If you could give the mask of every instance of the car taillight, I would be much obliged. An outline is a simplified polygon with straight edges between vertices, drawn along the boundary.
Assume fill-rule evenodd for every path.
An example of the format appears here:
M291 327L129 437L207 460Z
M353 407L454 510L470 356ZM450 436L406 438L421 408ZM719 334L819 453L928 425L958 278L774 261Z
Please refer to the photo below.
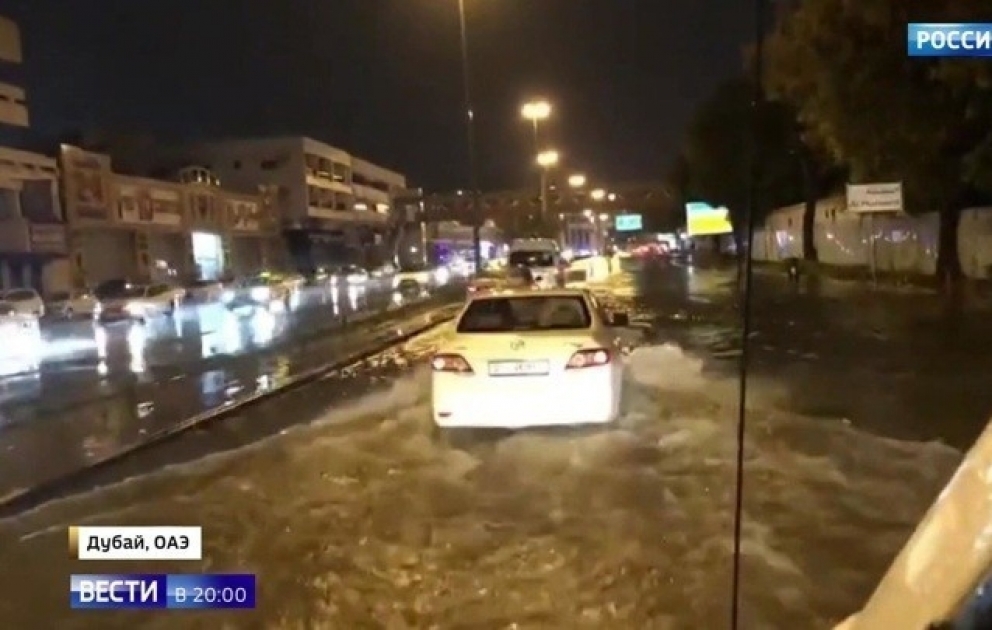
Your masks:
M472 368L462 356L455 354L439 354L434 356L431 363L432 370L436 372L445 372L452 373L469 374L473 373Z
M600 366L609 364L611 360L611 353L607 350L600 347L595 349L588 349L580 350L573 354L566 365L566 369L579 369Z

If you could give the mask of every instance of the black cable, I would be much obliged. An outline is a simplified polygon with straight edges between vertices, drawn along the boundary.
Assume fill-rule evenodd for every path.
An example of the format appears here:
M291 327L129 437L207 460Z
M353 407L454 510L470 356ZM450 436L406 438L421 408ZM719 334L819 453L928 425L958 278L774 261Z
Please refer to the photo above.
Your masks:
M734 511L733 556L730 629L735 630L739 627L741 555L741 541L743 514L745 473L744 468L745 454L747 385L749 354L749 341L752 324L752 301L753 261L752 250L758 207L758 184L760 176L760 146L761 108L764 101L763 76L764 30L765 0L754 0L755 22L755 49L753 63L753 73L754 91L751 106L751 128L750 175L746 221L745 239L743 243L743 276L740 288L742 295L741 353L739 360L739 388L736 455L735 503Z

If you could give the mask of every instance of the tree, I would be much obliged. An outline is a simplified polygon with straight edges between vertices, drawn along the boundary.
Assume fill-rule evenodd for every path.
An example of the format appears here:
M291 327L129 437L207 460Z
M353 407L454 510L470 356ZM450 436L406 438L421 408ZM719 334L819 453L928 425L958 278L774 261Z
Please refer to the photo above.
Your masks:
M769 92L793 105L811 141L838 162L847 166L852 182L903 181L905 209L913 213L936 210L941 214L937 268L941 277L956 278L961 274L956 238L962 198L970 188L989 186L989 150L992 123L975 78L981 70L976 67L968 73L957 60L937 62L906 57L906 22L960 21L960 15L972 8L966 21L975 21L975 0L806 0L782 22L767 42L767 79Z
M770 210L803 200L805 188L804 160L812 156L803 145L793 111L782 102L763 102L756 113L752 108L753 84L745 79L736 79L720 86L699 108L689 126L682 153L670 173L669 179L685 200L698 200L729 208L736 236L743 234L752 176L752 155L760 160L756 190L756 219L760 221Z

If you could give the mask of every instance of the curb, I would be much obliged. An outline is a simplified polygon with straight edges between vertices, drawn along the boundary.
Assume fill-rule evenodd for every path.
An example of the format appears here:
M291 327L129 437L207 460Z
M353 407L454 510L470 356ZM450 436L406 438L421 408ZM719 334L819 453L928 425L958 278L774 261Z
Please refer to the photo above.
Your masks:
M406 342L450 321L456 316L452 314L439 315L436 319L385 341L381 341L338 360L297 374L281 385L270 390L256 393L228 404L201 412L169 427L149 435L142 441L94 461L82 468L56 477L24 490L12 493L0 499L0 520L30 509L57 497L61 489L86 476L107 468L144 451L179 437L192 429L201 427L295 390L319 380L329 373L361 362L392 347ZM449 307L438 307L439 311Z

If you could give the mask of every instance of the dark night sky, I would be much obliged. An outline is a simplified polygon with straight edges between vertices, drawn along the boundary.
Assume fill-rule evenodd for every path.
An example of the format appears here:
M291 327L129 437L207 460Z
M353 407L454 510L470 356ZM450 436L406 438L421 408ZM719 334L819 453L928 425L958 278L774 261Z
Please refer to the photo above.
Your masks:
M305 133L410 175L415 183L435 190L467 185L456 0L0 0L0 12L20 21L27 60L23 71L35 127L47 132L87 126L149 131L165 137ZM519 104L530 95L546 95L558 108L547 133L570 167L605 181L659 178L673 154L694 105L719 82L741 70L741 47L752 31L749 2L717 0L466 0L479 138L480 169L483 189L521 185L531 165L531 130L519 117Z

